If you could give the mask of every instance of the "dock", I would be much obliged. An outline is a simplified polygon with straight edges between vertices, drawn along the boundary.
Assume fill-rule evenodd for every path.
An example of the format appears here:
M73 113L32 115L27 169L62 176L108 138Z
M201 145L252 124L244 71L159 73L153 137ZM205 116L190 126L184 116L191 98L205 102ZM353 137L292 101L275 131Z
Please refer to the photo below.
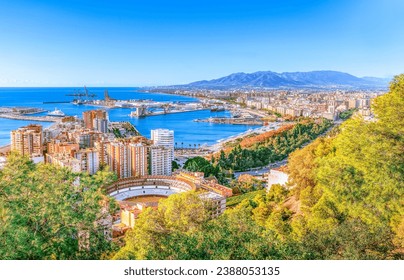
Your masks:
M19 120L35 121L42 122L57 122L61 121L61 118L59 117L45 116L34 116L17 114L7 113L2 113L4 114L0 114L0 118L10 119Z
M249 119L243 118L233 118L219 117L215 117L217 118L200 119L196 119L193 121L198 122L204 122L221 124L225 124L244 125L263 125L263 121L258 119L253 118L255 119L247 118Z
M180 110L161 111L155 112L148 112L145 114L140 115L142 116L130 116L133 117L147 117L152 116L165 115L172 114L185 113L198 111L209 110L206 108L198 108L198 109Z
M0 107L0 118L19 120L33 121L44 122L58 122L62 119L60 117L50 116L33 116L33 114L44 113L42 112L47 112L47 111L41 108L31 107Z

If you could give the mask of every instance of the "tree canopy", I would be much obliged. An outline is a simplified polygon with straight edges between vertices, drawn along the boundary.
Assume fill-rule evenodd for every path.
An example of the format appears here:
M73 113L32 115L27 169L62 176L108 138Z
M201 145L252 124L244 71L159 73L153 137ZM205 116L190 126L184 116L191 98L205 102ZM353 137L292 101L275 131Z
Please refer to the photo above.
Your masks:
M100 186L114 180L114 175L102 171L91 177L85 174L76 174L64 168L60 168L47 164L33 164L28 158L13 154L8 157L6 166L0 173L0 255L2 259L97 259L105 257L113 247L107 235L111 226L108 222L111 218L110 214L116 210L113 200L103 194Z

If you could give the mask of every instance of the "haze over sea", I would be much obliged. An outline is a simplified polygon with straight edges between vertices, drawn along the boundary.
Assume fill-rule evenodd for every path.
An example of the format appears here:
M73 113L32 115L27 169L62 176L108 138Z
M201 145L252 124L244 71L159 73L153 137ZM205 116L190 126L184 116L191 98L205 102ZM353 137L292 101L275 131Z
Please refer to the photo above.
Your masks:
M110 121L129 121L136 127L143 136L150 138L150 129L165 128L174 130L175 136L175 140L180 148L183 142L183 147L189 147L189 144L194 145L215 144L218 140L238 134L256 126L219 124L196 122L192 120L199 118L207 118L217 116L229 116L230 112L211 112L209 110L153 116L141 118L133 118L129 117L130 112L135 109L125 108L116 108L112 109L106 109L109 115ZM83 90L80 88L0 88L0 106L9 106L36 107L51 111L57 108L61 110L68 116L77 116L81 117L83 111L102 108L102 107L83 105L79 106L71 103L61 103L43 104L43 102L68 101L72 101L75 97L65 95L72 94L76 89ZM108 88L110 97L121 100L134 99L148 99L156 101L169 101L194 102L198 100L190 97L159 93L145 93L139 92L137 88ZM39 122L4 119L0 119L0 146L9 144L10 140L10 131L22 126ZM94 99L104 99L104 88L88 88L89 92L97 95ZM53 123L47 122L40 122L44 127L48 127ZM41 113L40 115L44 115L47 113Z

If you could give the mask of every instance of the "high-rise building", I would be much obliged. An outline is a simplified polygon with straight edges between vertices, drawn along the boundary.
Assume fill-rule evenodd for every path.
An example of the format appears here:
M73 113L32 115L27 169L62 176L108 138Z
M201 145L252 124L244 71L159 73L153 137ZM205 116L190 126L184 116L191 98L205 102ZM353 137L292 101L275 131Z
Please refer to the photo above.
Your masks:
M151 130L151 141L152 139L154 145L159 146L163 146L167 148L174 148L174 132L173 130L163 129L158 129L154 130Z
M149 147L141 143L130 143L129 146L130 151L131 169L131 176L144 176L148 174L148 149Z
M43 155L43 141L42 126L40 125L33 124L24 127L20 127L19 129L11 131L11 151L18 151L20 154L25 155L32 157L39 157Z
M154 130L151 130L151 139L154 145L150 151L150 155L151 175L171 175L172 171L172 162L174 159L174 131L166 129L158 129Z
M93 119L93 129L96 131L103 133L107 133L108 131L108 120L106 119L100 118L97 118Z
M100 165L99 158L99 152L95 149L90 149L92 148L88 149L80 150L74 154L74 158L80 161L81 169L81 171L86 172L92 175L96 173L99 169Z
M94 122L95 119L104 120L107 122L108 120L108 116L106 111L102 110L89 110L91 111L87 111L83 112L84 127L88 129L95 129ZM101 125L99 126L96 127L98 128L105 128ZM103 122L99 121L102 123L105 123Z
M99 162L108 165L111 171L115 172L119 178L125 178L135 176L144 176L148 174L148 153L149 143L138 138L133 138L134 139L108 141L106 142L101 141L96 143L95 146L99 153Z
M124 178L131 177L130 166L130 151L128 146L125 142L117 141L109 142L106 146L107 162L112 171L117 174L118 178Z
M151 175L163 175L170 176L172 173L172 153L173 149L171 148L167 148L163 146L157 146L155 145L150 147L150 167Z

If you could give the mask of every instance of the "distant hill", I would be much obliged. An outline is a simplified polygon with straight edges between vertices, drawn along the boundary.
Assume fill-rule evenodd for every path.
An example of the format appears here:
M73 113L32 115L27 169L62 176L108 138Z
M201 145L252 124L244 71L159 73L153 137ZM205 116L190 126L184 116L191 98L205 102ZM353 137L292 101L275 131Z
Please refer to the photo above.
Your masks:
M236 73L217 79L199 81L184 85L177 86L175 87L198 88L205 88L220 89L253 87L270 88L330 88L373 89L377 88L386 89L388 85L389 79L376 78L372 77L366 77L360 78L346 73L335 71L322 71L300 72L289 72L279 73L268 71L259 71L261 72L249 73Z

